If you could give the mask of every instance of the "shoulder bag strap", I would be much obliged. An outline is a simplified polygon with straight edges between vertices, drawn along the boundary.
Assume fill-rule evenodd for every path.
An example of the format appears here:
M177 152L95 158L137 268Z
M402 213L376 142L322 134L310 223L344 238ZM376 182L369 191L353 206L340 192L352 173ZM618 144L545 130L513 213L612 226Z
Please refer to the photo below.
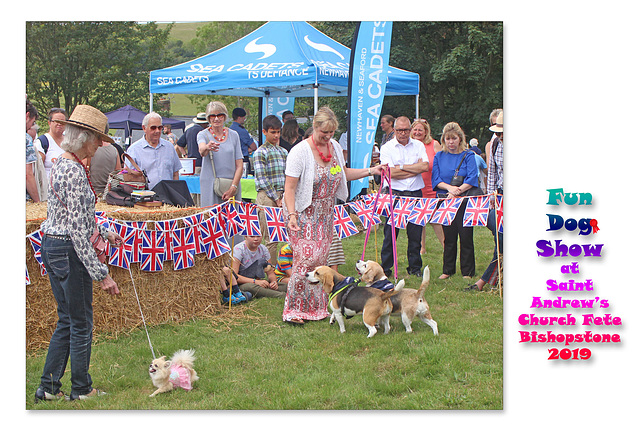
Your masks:
M465 150L465 153L462 158L458 166L455 170L454 177L459 175L458 174L458 173L461 166L469 151L470 150Z

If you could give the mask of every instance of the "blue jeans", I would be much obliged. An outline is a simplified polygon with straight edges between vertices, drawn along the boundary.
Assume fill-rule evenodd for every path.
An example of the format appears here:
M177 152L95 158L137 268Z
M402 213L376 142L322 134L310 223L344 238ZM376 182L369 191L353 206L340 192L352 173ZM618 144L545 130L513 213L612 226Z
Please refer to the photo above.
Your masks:
M49 393L56 394L60 391L61 380L69 360L71 364L71 393L86 394L92 390L92 380L88 372L90 361L93 324L92 294L93 282L87 270L77 255L71 241L51 238L44 235L42 241L42 258L49 277L53 294L57 303L58 322L50 342L41 380L40 387Z

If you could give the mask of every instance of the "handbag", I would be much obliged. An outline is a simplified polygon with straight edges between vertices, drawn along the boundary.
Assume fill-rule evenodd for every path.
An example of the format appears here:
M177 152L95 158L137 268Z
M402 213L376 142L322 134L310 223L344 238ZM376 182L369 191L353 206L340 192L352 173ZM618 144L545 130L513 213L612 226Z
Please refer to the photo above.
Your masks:
M216 177L216 175L213 157L210 152L209 155L212 167L214 179L214 192L218 197L223 197L223 194L229 190L233 184L233 179Z
M464 183L465 176L458 175L461 166L465 158L469 152L469 150L466 150L464 155L455 171L453 178L451 180L450 185L454 186L459 187ZM458 196L460 197L471 196L477 196L483 194L481 189L476 186L471 186L473 187Z
M133 191L138 190L148 190L148 178L145 171L140 168L130 155L124 153L123 156L130 161L132 168L130 168L124 164L122 169L110 173L102 195L102 200L108 203L107 200L107 194L111 191L116 190L121 188L129 194Z

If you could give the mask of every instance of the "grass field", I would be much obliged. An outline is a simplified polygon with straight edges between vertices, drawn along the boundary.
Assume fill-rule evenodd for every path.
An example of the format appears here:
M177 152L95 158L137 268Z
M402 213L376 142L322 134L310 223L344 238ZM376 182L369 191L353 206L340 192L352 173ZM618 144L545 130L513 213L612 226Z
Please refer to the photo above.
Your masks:
M170 356L180 348L195 348L197 358L195 367L201 378L190 392L179 390L151 398L147 396L154 390L147 371L152 356L144 330L137 330L114 339L95 336L90 370L95 386L109 392L106 397L84 402L51 402L34 405L33 398L44 362L44 352L28 357L26 363L26 409L107 409L138 410L142 409L275 410L293 409L338 410L356 409L419 410L455 409L460 410L498 410L503 408L502 301L497 292L468 293L461 290L468 284L458 273L447 280L437 280L442 268L441 249L430 226L427 230L428 250L422 261L431 267L431 284L425 294L434 318L438 323L440 336L434 336L430 328L418 320L414 321L412 334L406 334L399 318L391 318L391 332L387 335L380 333L369 339L360 315L346 321L346 333L340 334L337 325L329 325L328 320L307 323L301 328L282 323L283 300L261 299L225 310L217 320L194 320L181 324L167 324L150 328L149 332L156 354ZM493 248L490 231L476 226L474 233L478 276L490 261ZM343 240L347 264L339 268L343 274L354 275L354 262L361 257L364 238L362 234ZM399 277L406 277L406 233L398 236ZM365 258L376 259L376 236L372 233ZM419 278L407 278L407 287L418 288ZM64 378L63 390L70 392L70 380L68 371ZM382 241L382 232L377 233L378 249Z

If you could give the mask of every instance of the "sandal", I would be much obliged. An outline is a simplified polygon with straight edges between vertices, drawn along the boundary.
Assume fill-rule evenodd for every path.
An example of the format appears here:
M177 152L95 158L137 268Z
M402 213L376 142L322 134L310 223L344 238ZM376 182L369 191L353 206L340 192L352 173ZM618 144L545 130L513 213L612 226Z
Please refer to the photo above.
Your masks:
M467 287L462 290L464 291L481 291L477 284L472 284Z
M285 322L292 325L296 326L300 326L304 325L304 320L297 318L292 318L294 319L286 320Z
M447 279L451 276L447 274L442 274L438 279L442 280Z

